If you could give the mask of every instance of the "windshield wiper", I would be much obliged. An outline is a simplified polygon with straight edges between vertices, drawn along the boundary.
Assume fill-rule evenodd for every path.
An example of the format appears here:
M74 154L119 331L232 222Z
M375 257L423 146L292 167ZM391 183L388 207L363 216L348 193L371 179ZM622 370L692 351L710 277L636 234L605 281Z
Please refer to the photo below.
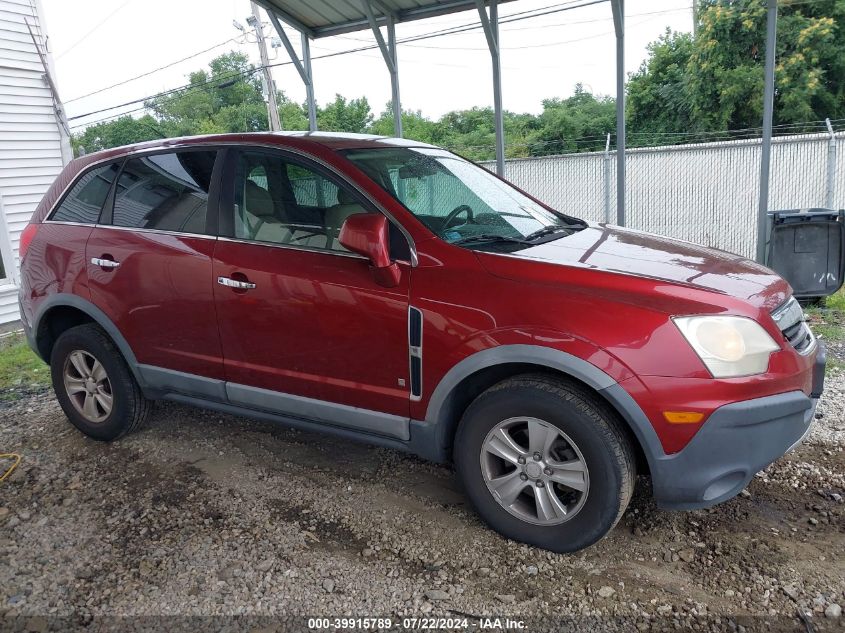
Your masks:
M528 242L533 242L540 238L560 232L573 232L584 227L578 227L558 225L548 225L526 236L524 240Z
M476 242L505 242L523 244L531 244L525 239L494 234L478 234L465 237L449 243L456 245L466 244Z

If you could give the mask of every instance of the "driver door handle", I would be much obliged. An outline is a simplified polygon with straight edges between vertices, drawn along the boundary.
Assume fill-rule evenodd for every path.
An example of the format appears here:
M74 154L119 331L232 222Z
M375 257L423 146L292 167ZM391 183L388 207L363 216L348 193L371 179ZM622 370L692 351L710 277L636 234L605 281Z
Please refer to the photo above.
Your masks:
M92 264L104 268L112 269L120 266L119 262L110 259L100 258L92 258L91 261Z
M256 288L256 284L251 282L237 280L226 277L217 277L217 283L223 286L230 287L230 288L247 290Z

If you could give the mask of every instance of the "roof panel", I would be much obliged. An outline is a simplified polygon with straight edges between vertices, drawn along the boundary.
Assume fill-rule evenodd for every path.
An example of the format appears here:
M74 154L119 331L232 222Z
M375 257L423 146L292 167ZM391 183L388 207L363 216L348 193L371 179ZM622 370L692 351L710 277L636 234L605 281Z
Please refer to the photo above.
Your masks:
M273 11L281 20L314 38L326 37L370 28L360 0L257 0L267 11ZM375 15L380 19L385 10L393 13L398 23L475 9L475 0L370 0ZM502 3L513 0L498 0Z

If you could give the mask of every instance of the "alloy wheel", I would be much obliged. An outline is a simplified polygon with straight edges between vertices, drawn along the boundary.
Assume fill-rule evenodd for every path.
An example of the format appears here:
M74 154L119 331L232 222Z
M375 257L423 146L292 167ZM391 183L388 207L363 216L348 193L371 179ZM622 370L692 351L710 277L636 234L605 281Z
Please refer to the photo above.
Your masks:
M94 423L100 423L107 419L113 409L113 394L110 380L104 367L93 355L83 350L73 350L66 358L63 370L63 380L65 389L70 400L78 412L88 421Z
M480 458L482 474L488 489L496 501L511 514L527 522L539 525L555 525L570 520L583 506L589 491L589 475L586 463L580 450L568 435L550 423L531 417L513 417L498 423L487 435L482 445Z

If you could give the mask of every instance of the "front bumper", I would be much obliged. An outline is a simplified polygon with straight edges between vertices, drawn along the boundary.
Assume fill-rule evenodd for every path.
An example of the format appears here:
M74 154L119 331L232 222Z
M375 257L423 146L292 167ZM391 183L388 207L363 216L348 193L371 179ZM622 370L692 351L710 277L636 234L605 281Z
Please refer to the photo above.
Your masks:
M744 489L755 474L798 445L809 433L814 420L817 401L823 390L826 350L819 340L812 368L812 380L807 383L807 392L795 390L724 405L714 410L689 442L678 452L667 455L651 422L637 403L621 384L616 383L599 391L627 421L639 441L649 465L655 499L659 506L668 509L694 509L708 507L730 499Z
M816 406L823 389L826 360L826 347L819 340L813 371L812 391L809 396L799 390L725 405L716 410L684 449L677 453L663 456L651 463L655 499L660 507L681 510L708 507L732 498L746 487L755 474L800 444L810 433L815 417Z
M709 507L731 498L746 487L754 475L800 443L809 432L813 423L817 399L809 397L802 392L796 391L726 405L716 410L691 441L682 451L656 460L651 465L655 499L660 507L681 510Z

